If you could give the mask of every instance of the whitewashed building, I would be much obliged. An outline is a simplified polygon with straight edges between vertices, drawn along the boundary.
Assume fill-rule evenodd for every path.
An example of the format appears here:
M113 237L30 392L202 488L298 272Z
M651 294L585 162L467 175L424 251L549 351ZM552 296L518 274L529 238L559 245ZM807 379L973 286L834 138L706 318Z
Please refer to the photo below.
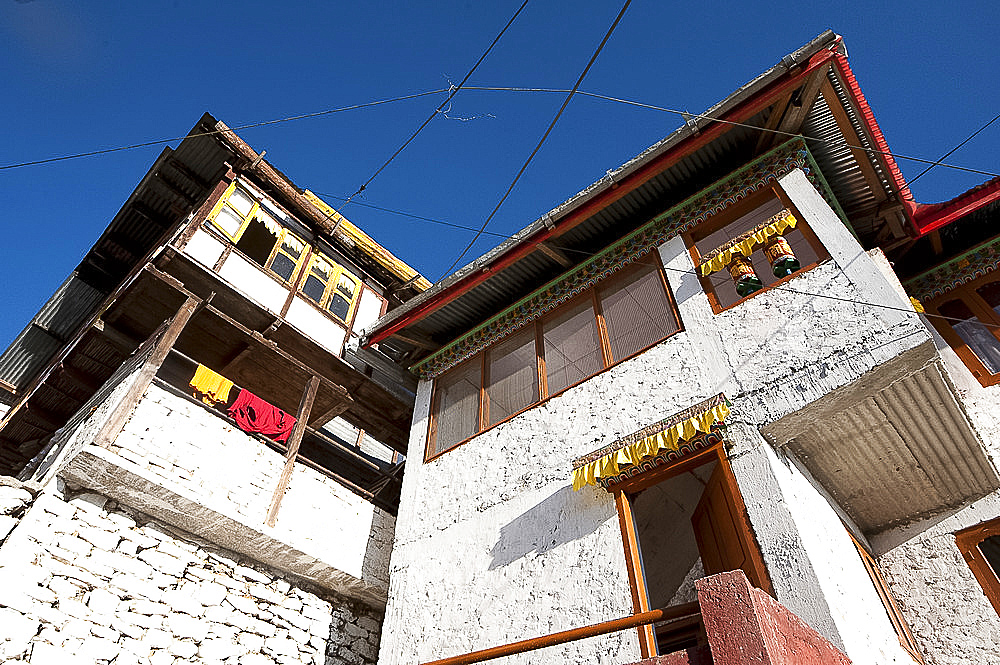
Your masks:
M223 124L206 114L176 149L166 148L77 268L0 358L0 380L7 409L0 423L0 622L0 661L56 663L373 663L376 656L388 582L387 571L415 381L378 352L358 350L358 331L429 283L308 191L301 191Z
M419 377L390 571L390 587L379 665L475 662L467 653L594 625L608 630L570 632L562 645L506 656L502 662L624 663L660 655L662 663L960 663L1000 661L1000 587L993 566L1000 566L1000 484L994 459L1000 450L1000 324L995 230L1000 183L994 181L941 205L916 205L848 65L842 38L828 31L623 166L560 205L501 245L379 319L363 340L401 357ZM606 623L638 614L642 625Z

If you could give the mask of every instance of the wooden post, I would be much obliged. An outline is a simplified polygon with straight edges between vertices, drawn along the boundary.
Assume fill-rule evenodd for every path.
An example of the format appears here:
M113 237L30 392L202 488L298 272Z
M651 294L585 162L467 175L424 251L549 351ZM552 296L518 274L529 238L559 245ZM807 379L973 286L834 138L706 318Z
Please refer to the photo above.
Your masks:
M128 418L146 391L179 336L202 302L193 296L189 296L175 315L161 337L155 344L149 356L142 366L137 377L120 402L116 407L95 438L95 444L108 448L115 440L123 428Z
M288 440L284 467L278 481L266 519L266 524L271 527L275 526L278 511L283 497L288 488L301 441L306 429L308 419L319 388L320 378L314 375L308 381L301 399L297 414L297 419Z

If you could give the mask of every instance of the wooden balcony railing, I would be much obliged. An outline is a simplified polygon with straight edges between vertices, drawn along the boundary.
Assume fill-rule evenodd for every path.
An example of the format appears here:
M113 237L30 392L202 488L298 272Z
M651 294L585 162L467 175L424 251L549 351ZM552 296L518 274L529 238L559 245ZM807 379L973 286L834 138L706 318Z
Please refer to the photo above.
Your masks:
M428 662L423 665L467 665L497 658L531 651L547 647L655 623L676 622L688 629L700 616L700 608L697 601L649 611L584 627L567 630L456 656Z

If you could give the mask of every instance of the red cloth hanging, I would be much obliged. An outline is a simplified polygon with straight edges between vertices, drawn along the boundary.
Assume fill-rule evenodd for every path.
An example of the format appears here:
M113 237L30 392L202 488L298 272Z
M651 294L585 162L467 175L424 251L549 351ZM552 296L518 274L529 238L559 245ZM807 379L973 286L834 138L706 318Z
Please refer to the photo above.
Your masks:
M228 414L234 419L239 427L247 432L256 432L280 442L286 442L297 419L267 402L244 388L239 394L233 404L228 410Z

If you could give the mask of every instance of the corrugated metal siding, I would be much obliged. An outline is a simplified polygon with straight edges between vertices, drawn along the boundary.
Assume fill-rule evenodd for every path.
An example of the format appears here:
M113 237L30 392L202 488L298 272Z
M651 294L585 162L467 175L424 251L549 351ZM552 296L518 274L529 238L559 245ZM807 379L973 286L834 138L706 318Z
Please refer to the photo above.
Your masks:
M893 525L933 515L980 497L1000 487L1000 479L937 364L933 364L906 378L891 384L872 397L859 400L849 408L823 420L791 440L787 446L867 534L877 532Z
M0 379L21 388L44 366L86 318L106 294L90 286L73 274L62 284L10 346L0 357Z

